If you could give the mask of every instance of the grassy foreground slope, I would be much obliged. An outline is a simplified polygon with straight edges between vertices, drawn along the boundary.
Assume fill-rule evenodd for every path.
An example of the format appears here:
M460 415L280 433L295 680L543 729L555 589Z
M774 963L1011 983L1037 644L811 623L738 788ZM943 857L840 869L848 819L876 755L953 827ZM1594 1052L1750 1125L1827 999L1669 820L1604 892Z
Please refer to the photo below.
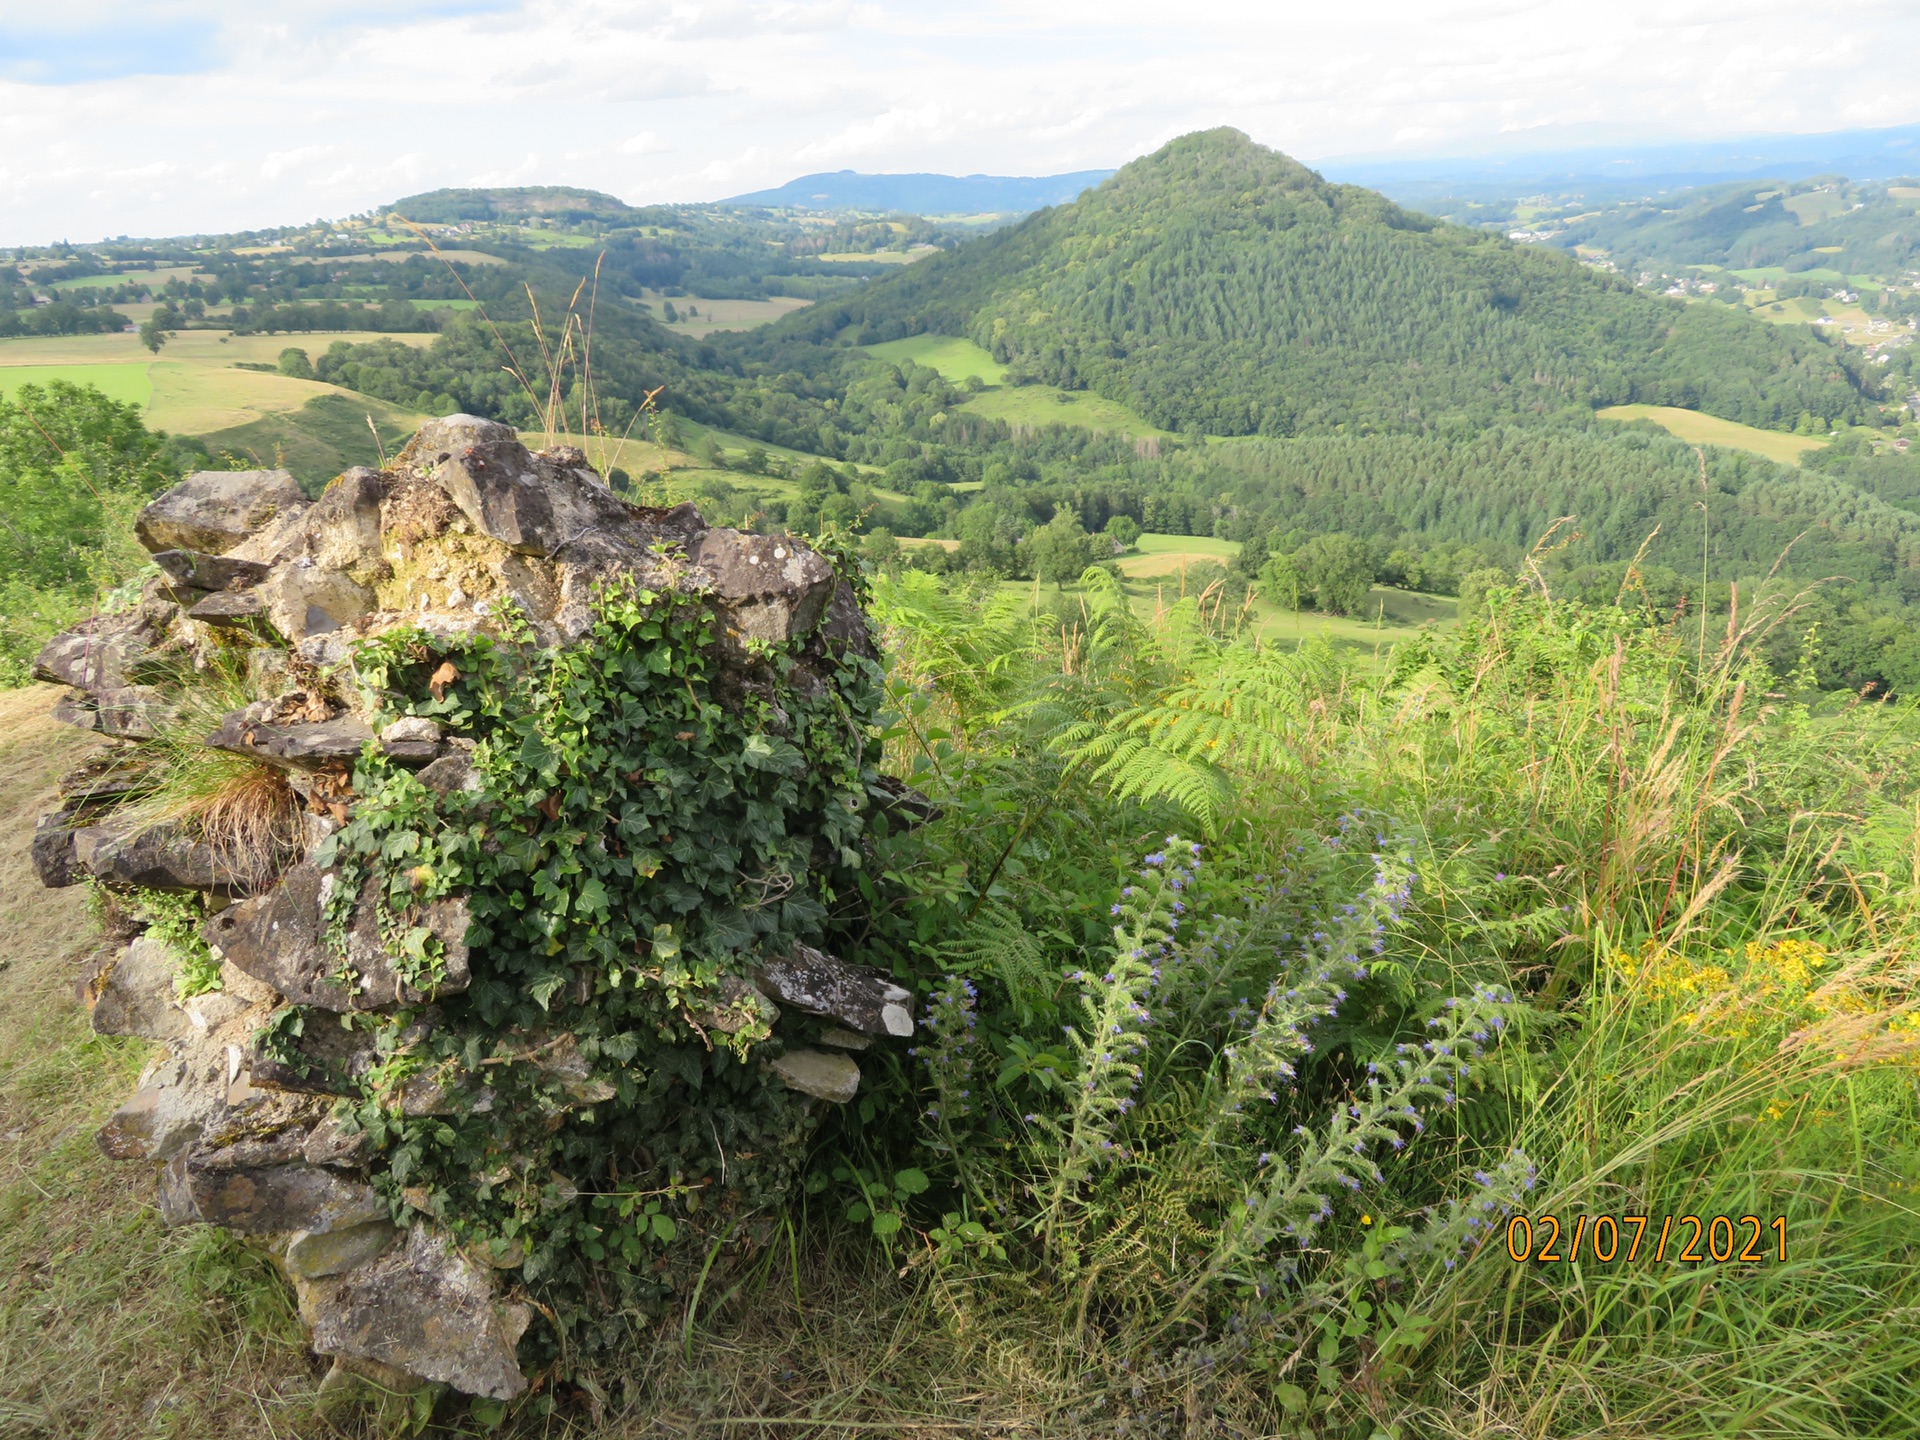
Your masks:
M1086 196L772 327L779 334L880 345L928 332L972 339L1019 380L1096 390L1164 428L1224 435L1308 433L1341 427L1402 431L1634 402L1679 405L1766 427L1810 413L1841 416L1861 410L1865 398L1850 360L1809 334L1783 331L1715 307L1690 307L1644 295L1569 258L1412 215L1369 190L1336 184L1229 129L1187 135L1126 167Z
M257 1260L209 1229L163 1233L154 1212L150 1175L104 1158L93 1135L129 1087L154 1047L95 1036L73 990L84 960L99 938L82 889L42 890L27 854L35 818L55 804L54 784L98 742L48 718L57 689L44 686L0 692L0 1435L29 1437L252 1436L283 1428L316 1388L283 1292Z
M1909 711L1860 705L1822 719L1794 699L1752 703L1765 686L1737 639L1699 663L1688 634L1625 612L1495 594L1481 616L1368 676L1314 645L1288 655L1207 634L1189 603L1144 619L1092 574L1059 613L1035 613L908 574L879 585L901 727L890 762L935 794L942 818L875 851L875 878L900 896L873 943L929 1001L915 1057L869 1071L872 1107L829 1117L812 1185L736 1285L690 1298L605 1372L533 1394L496 1432L515 1437L812 1434L1079 1436L1913 1436L1909 1377L1920 1360L1920 1163L1912 892L1920 754ZM39 892L24 864L28 823L91 740L50 725L48 690L26 690L0 709L0 1306L0 1433L53 1436L478 1434L500 1417L442 1395L407 1413L323 1405L273 1277L208 1231L158 1232L142 1171L97 1159L90 1135L141 1062L140 1047L93 1038L68 986L91 937L77 896ZM1761 1259L1513 1263L1503 1248L1507 1216L1763 1216Z

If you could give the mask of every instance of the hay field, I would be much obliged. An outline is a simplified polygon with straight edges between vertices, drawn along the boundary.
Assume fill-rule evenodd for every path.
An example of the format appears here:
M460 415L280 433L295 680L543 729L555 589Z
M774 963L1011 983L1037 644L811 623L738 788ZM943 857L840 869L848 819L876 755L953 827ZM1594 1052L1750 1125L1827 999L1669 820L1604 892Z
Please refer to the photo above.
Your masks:
M1637 404L1603 408L1595 413L1602 418L1626 421L1648 419L1687 443L1712 445L1746 451L1783 464L1796 465L1806 452L1823 448L1829 443L1826 437L1801 436L1765 430L1679 408Z
M1225 564L1237 556L1241 548L1241 543L1206 537L1143 533L1136 542L1135 553L1121 557L1116 564L1125 577L1141 579L1176 576L1191 566L1204 562Z

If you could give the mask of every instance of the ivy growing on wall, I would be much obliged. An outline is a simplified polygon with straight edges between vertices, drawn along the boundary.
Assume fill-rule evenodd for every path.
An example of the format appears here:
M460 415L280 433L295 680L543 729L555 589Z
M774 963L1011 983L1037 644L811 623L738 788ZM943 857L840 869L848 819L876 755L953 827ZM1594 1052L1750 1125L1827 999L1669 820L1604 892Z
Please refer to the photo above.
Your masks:
M472 1252L512 1268L548 1320L522 1346L532 1361L615 1345L699 1267L722 1238L751 1238L753 1217L788 1190L812 1127L806 1101L763 1072L762 1062L806 1021L784 1020L743 983L756 957L822 939L831 908L856 894L878 749L879 669L867 660L814 645L769 646L722 635L705 598L617 583L599 593L592 632L572 646L538 649L521 626L451 644L416 629L387 632L361 649L354 673L383 724L408 715L432 719L471 762L462 784L432 784L369 745L357 765L353 815L313 856L336 870L330 917L342 956L346 916L371 877L387 952L428 1003L372 1015L284 1011L263 1043L294 1056L326 1025L370 1029L377 1060L342 1107L371 1149L373 1180L403 1224L431 1216ZM446 978L446 948L424 921L429 905L462 894L470 909L471 984L461 993L434 993Z

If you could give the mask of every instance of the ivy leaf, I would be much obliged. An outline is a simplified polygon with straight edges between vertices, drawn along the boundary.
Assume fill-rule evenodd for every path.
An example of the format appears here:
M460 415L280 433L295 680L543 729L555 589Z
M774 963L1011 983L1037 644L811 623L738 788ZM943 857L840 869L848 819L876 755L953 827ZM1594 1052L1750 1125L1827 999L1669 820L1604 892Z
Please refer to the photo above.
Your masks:
M570 977L565 971L553 971L548 973L533 981L528 988L528 993L543 1010L548 1009L551 997L566 985Z
M895 1190L903 1196L919 1195L929 1189L930 1181L923 1171L916 1168L908 1168L897 1172L894 1178Z
M715 907L708 915L708 938L718 947L731 950L744 948L753 941L755 932L746 914L739 906Z

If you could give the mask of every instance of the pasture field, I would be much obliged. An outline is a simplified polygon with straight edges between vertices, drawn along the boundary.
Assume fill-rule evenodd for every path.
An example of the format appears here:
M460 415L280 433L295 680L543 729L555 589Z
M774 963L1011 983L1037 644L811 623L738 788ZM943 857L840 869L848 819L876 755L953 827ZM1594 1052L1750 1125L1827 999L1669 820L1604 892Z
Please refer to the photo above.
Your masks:
M1004 386L1006 368L994 360L989 352L963 338L926 334L864 347L873 357L895 363L909 361L932 368L955 384L976 377L991 387L964 402L967 413L1012 425L1039 428L1051 425L1068 425L1101 433L1115 433L1131 437L1163 437L1170 433L1156 429L1126 406L1091 392L1071 392L1048 386Z
M1239 542L1203 537L1146 532L1139 536L1133 549L1138 553L1121 557L1119 564L1123 574L1134 576L1156 576L1174 573L1191 565L1205 561L1225 563L1238 555L1242 547Z
M682 318L670 323L661 318L661 304L665 297L650 292L648 307L657 322L672 333L698 339L714 333L748 330L771 323L814 302L796 297L777 296L764 299L711 299L695 295L671 298ZM690 320L683 314L687 305L693 305L700 313Z
M1757 428L1679 408L1637 404L1602 408L1595 413L1602 418L1624 421L1649 420L1685 442L1743 450L1783 464L1796 465L1806 452L1823 448L1829 443L1826 437L1800 436Z
M281 350L297 346L316 356L337 340L356 344L390 338L404 344L427 345L437 337L431 333L317 332L311 334L233 336L222 330L182 330L167 342L158 358L218 369L230 368L241 363L275 363ZM54 337L20 337L0 339L0 368L18 365L64 365L81 366L120 363L153 363L155 358L132 333Z
M990 389L970 398L965 405L967 413L1013 426L1039 428L1054 425L1070 426L1102 434L1116 434L1131 438L1170 438L1171 433L1153 426L1128 407L1089 391L1066 391L1051 386L1033 385Z
M297 411L315 396L340 393L337 388L317 381L299 380L273 373L210 366L163 357L147 367L152 387L146 418L150 427L191 435L203 435L249 423L265 416Z
M940 247L929 245L913 246L905 251L841 252L824 253L811 257L817 260L830 263L859 263L908 264L938 253Z
M509 263L497 256L478 251L459 249L446 249L408 248L377 251L372 253L326 257L330 259L351 263L365 263L381 261L404 261L415 257L434 258L474 265L501 266Z
M958 383L976 377L989 386L997 386L1003 383L1006 370L988 351L965 339L940 335L925 334L863 347L869 355L896 364L907 361L934 369L950 382Z
M181 331L155 358L131 334L0 339L0 393L31 381L42 383L55 379L97 386L113 398L142 406L149 427L201 438L216 455L229 455L255 466L286 468L311 489L352 464L375 462L378 453L366 420L371 417L388 452L424 418L378 400L322 383L236 367L242 364L274 364L283 348L298 347L316 355L337 339L360 342L381 337L365 332L233 337L221 331ZM432 334L391 336L410 345L431 343Z
M152 394L148 365L137 361L87 365L0 365L0 395L10 394L26 383L44 386L56 380L80 385L93 385L114 400L146 407Z
M55 288L62 291L80 289L108 288L124 285L157 286L176 279L186 282L211 280L213 276L188 265L122 271L55 282Z
M1730 272L1751 284L1764 286L1786 278L1789 273L1782 266L1739 268ZM1799 278L1836 284L1854 283L1849 277L1836 270L1825 268L1816 268L1793 273Z
M1313 611L1294 611L1256 596L1244 606L1239 622L1264 641L1289 648L1319 636L1344 649L1382 654L1385 647L1410 636L1423 624L1451 625L1457 618L1458 604L1454 598L1375 585L1372 589L1365 614L1338 617ZM1240 552L1240 543L1207 537L1146 533L1141 535L1134 550L1116 560L1123 588L1136 612L1147 619L1199 590L1198 578L1189 587L1188 570L1201 563L1224 564ZM1001 593L1023 597L1034 607L1048 606L1056 597L1055 586L1029 580L1002 582ZM902 539L903 546L930 545L957 548L957 542ZM1065 594L1076 594L1075 586L1066 586Z

